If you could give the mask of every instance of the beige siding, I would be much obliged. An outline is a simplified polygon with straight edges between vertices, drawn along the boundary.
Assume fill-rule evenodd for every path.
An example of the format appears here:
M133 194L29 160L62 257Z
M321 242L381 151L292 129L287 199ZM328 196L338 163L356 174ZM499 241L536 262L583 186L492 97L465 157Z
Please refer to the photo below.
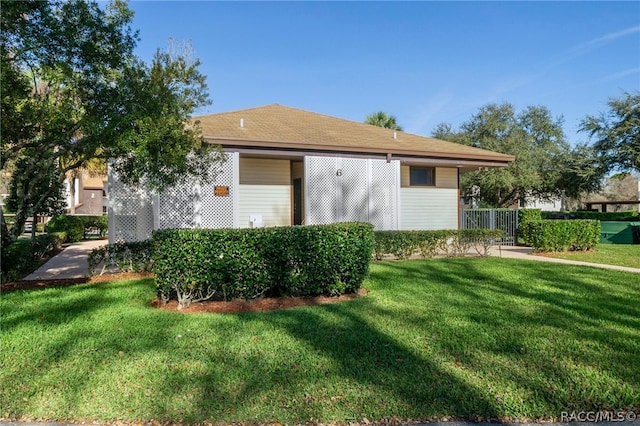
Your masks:
M249 215L261 215L265 226L286 226L291 224L291 164L289 160L280 160L256 158L239 158L239 226L243 228L250 226Z
M239 185L239 227L245 228L250 226L249 220L250 216L257 214L262 216L263 222L267 227L276 226L286 226L291 225L291 198L290 185Z
M437 167L435 172L436 182L436 188L441 188L458 189L458 172L457 168L449 168ZM410 181L410 166L401 166L401 188L409 187Z
M256 158L239 158L239 176L240 184L257 185L290 185L290 175L291 171L289 160L280 160Z
M407 230L448 229L458 229L458 189L422 188L413 187L415 188L401 188L400 196L401 200L400 216L400 229Z

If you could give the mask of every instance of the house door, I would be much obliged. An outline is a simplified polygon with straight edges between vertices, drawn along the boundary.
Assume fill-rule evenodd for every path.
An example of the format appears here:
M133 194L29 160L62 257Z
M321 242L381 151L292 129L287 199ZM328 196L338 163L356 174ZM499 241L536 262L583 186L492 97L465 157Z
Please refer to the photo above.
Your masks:
M293 179L293 225L302 225L302 178Z

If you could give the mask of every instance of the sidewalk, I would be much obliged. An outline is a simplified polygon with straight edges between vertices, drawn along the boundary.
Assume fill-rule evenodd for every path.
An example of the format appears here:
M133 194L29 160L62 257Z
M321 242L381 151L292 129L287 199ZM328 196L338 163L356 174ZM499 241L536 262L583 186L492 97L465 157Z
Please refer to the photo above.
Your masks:
M493 246L490 250L490 255L495 257L512 258L528 260L572 265L596 267L599 268L623 271L627 272L640 273L640 268L635 268L613 265L599 264L547 257L548 256L536 255L532 254L532 250L530 247L512 246Z
M25 281L34 281L58 279L75 279L88 277L88 266L87 261L89 253L95 248L108 244L108 240L103 239L101 240L91 240L74 243L70 245L35 271L23 279Z

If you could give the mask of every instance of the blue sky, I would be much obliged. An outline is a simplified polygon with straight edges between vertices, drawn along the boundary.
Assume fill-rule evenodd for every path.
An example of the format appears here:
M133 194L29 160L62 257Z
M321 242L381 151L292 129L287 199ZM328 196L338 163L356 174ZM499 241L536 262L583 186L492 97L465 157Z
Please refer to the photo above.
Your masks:
M619 97L626 91L640 90L640 2L222 2L132 1L129 6L136 12L132 26L141 31L137 54L148 62L157 48L166 48L169 37L179 41L190 40L196 55L202 62L201 71L206 75L213 104L197 113L217 113L276 103L356 121L363 121L368 114L381 110L395 115L406 132L429 136L438 123L447 122L457 127L486 104L511 102L519 111L530 105L546 106L554 116L564 116L567 139L572 143L588 141L587 134L576 133L581 119L606 110L606 102L611 97Z

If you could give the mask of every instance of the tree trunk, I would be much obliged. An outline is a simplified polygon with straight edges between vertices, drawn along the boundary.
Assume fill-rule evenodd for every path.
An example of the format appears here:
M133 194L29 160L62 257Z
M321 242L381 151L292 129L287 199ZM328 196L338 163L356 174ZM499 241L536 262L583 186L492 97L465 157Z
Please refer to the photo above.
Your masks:
M35 240L36 236L37 227L38 219L38 215L35 213L34 213L32 222L32 226L31 237L32 241Z

